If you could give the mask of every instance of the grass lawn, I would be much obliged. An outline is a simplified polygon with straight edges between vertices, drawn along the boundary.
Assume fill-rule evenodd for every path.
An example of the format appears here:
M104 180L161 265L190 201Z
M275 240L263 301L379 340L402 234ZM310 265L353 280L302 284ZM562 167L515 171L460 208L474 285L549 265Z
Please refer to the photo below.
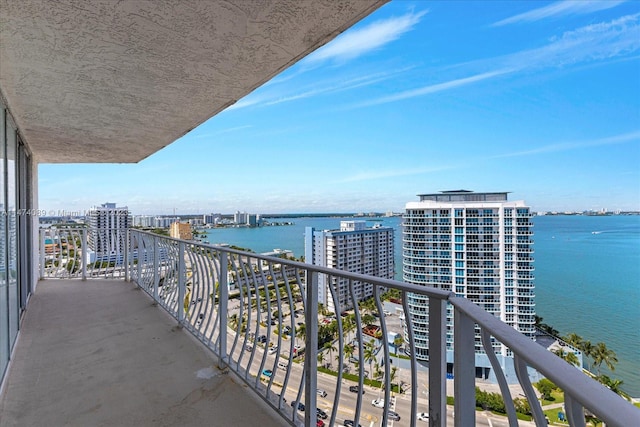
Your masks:
M565 403L564 402L564 394L562 391L558 390L553 390L551 394L552 394L551 399L549 400L541 400L541 405L544 406L551 404Z

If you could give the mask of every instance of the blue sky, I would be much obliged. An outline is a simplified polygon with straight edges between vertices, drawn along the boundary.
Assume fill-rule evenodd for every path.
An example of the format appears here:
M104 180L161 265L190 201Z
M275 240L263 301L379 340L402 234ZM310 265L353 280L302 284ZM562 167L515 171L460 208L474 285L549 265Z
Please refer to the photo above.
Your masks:
M483 191L510 191L512 200L524 200L536 211L603 209L640 210L640 2L607 0L599 2L469 1L390 2L332 41L174 143L137 164L39 165L39 206L45 210L83 210L108 201L128 206L133 214L156 214L248 211L254 213L403 211L406 203L417 200L417 194L456 189Z

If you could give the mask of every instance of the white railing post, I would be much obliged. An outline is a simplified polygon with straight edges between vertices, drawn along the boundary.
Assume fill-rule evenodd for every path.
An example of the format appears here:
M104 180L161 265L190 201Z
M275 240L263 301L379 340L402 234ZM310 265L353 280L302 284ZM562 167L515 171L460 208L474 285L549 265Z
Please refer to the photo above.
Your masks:
M154 304L157 304L159 300L158 290L160 277L159 270L159 247L158 236L154 235L153 238L153 292Z
M178 244L178 312L177 311L178 318L178 322L182 325L184 321L185 316L184 303L185 299L186 283L186 271L185 262L186 250L184 242L180 241Z
M220 261L220 276L218 281L219 295L219 317L220 321L219 344L219 356L218 365L221 370L228 364L227 345L227 336L228 332L227 327L228 301L229 294L228 289L228 254L225 252L221 252L219 257ZM213 304L215 305L215 290L214 292Z
M143 263L142 248L144 245L144 260L146 263L147 255L147 250L146 243L142 244L143 239L141 234L139 239L138 246L138 254L137 271L136 284L141 287L142 275L142 267Z
M81 261L81 272L82 280L86 282L87 275L85 258L84 256L87 245L87 229L88 228L84 227L81 230L81 239L82 255L83 259Z
M429 390L429 401L430 425L434 427L437 426L446 426L446 370L447 366L446 361L446 311L447 301L439 298L429 297L429 374L428 378Z
M45 230L40 228L40 279L43 280L45 279Z
M129 260L132 256L131 252L130 235L130 229L125 230L125 236L124 240L125 244L124 253L123 265L124 271L124 278L125 282L129 282Z
M475 426L475 337L475 323L468 315L455 308L454 309L454 404L455 417L454 422L455 427Z
M305 426L315 425L317 415L316 411L317 405L317 366L318 346L317 342L318 338L318 277L319 273L314 271L311 272L307 271L306 295L305 330L305 353L304 368L305 400L307 409L305 412Z

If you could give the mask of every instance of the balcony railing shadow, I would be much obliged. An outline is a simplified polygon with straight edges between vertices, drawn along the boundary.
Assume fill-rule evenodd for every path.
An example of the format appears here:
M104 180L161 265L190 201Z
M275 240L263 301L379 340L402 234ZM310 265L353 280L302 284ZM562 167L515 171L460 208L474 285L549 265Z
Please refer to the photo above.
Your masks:
M386 425L389 420L401 418L395 425L417 425L419 413L429 413L429 425L446 425L455 411L455 425L465 426L476 425L475 396L475 354L482 347L490 362L505 404L509 425L529 425L518 420L513 396L503 369L504 359L497 359L506 350L513 355L512 366L530 407L535 425L546 426L545 417L530 380L531 374L538 373L548 378L564 391L566 414L571 426L585 426L585 410L610 426L631 426L639 420L640 411L631 404L470 301L445 291L305 264L300 262L174 239L136 230L128 230L125 254L98 264L104 275L132 281L148 294L182 326L219 357L219 368L230 370L291 425L342 425L350 420L364 424ZM410 300L425 301L420 313L428 318L429 362L425 380L414 357L402 368L393 365L388 337L390 332L381 295L390 288L399 291L402 297L401 316L404 320L404 336L408 353L413 354L416 348ZM447 310L453 310L455 351L453 357L454 408L447 413ZM349 311L350 315L329 317L320 312L318 305L318 283L335 283L329 290L337 314ZM57 274L66 271L81 277L94 276L96 263L69 267L69 261L48 259ZM360 331L373 319L379 324L380 339L370 339ZM373 286L373 304L363 303L356 294L362 285ZM398 368L403 370L404 399L396 400ZM384 402L381 409L362 404L375 392ZM318 364L328 357L333 369L328 375ZM428 383L428 401L417 389L421 382ZM83 242L82 231L73 240ZM368 391L367 397L352 390ZM74 259L86 259L74 253ZM43 237L41 242L56 240Z
M208 349L179 327L173 318L153 305L153 301L137 287L122 280L102 279L78 280L42 280L32 297L22 323L20 335L5 382L0 404L0 426L195 426L213 425L250 426L260 419L260 425L282 426L282 419L253 393L249 392L234 375L217 367L217 358Z

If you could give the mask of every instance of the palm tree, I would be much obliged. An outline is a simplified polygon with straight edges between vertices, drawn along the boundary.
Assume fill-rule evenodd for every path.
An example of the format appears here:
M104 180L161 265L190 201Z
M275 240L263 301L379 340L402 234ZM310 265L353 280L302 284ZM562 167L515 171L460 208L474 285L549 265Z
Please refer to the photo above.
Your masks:
M348 360L353 356L355 348L352 344L348 344L344 346L344 351L343 349L344 355L344 357Z
M572 365L577 365L579 364L579 360L575 354L575 353L568 351L561 347L552 352Z
M329 351L329 360L333 359L332 358L332 353L333 351L337 351L337 348L333 344L332 342L328 342L324 344L324 349L325 349Z
M369 362L370 368L369 370L370 376L373 371L372 368L372 364L375 359L375 346L373 342L374 341L370 341L366 343L364 350L364 354L363 354L365 362Z
M583 360L586 358L587 362L587 370L591 371L592 366L591 362L590 362L593 356L594 347L592 343L588 340L583 340L585 341L582 341L579 348L583 354L584 357Z
M594 360L594 365L597 367L598 375L600 375L600 366L604 363L611 371L615 371L615 363L618 362L616 354L613 350L607 348L605 343L599 342L594 347L592 356Z
M324 354L323 352L319 352L317 356L317 360L320 365L322 365L324 361Z
M228 322L228 326L232 328L230 329L236 329L238 325L238 314L235 313L230 316L229 317Z
M304 342L305 341L306 333L306 324L304 323L302 323L297 326L295 334L296 338L300 339Z

